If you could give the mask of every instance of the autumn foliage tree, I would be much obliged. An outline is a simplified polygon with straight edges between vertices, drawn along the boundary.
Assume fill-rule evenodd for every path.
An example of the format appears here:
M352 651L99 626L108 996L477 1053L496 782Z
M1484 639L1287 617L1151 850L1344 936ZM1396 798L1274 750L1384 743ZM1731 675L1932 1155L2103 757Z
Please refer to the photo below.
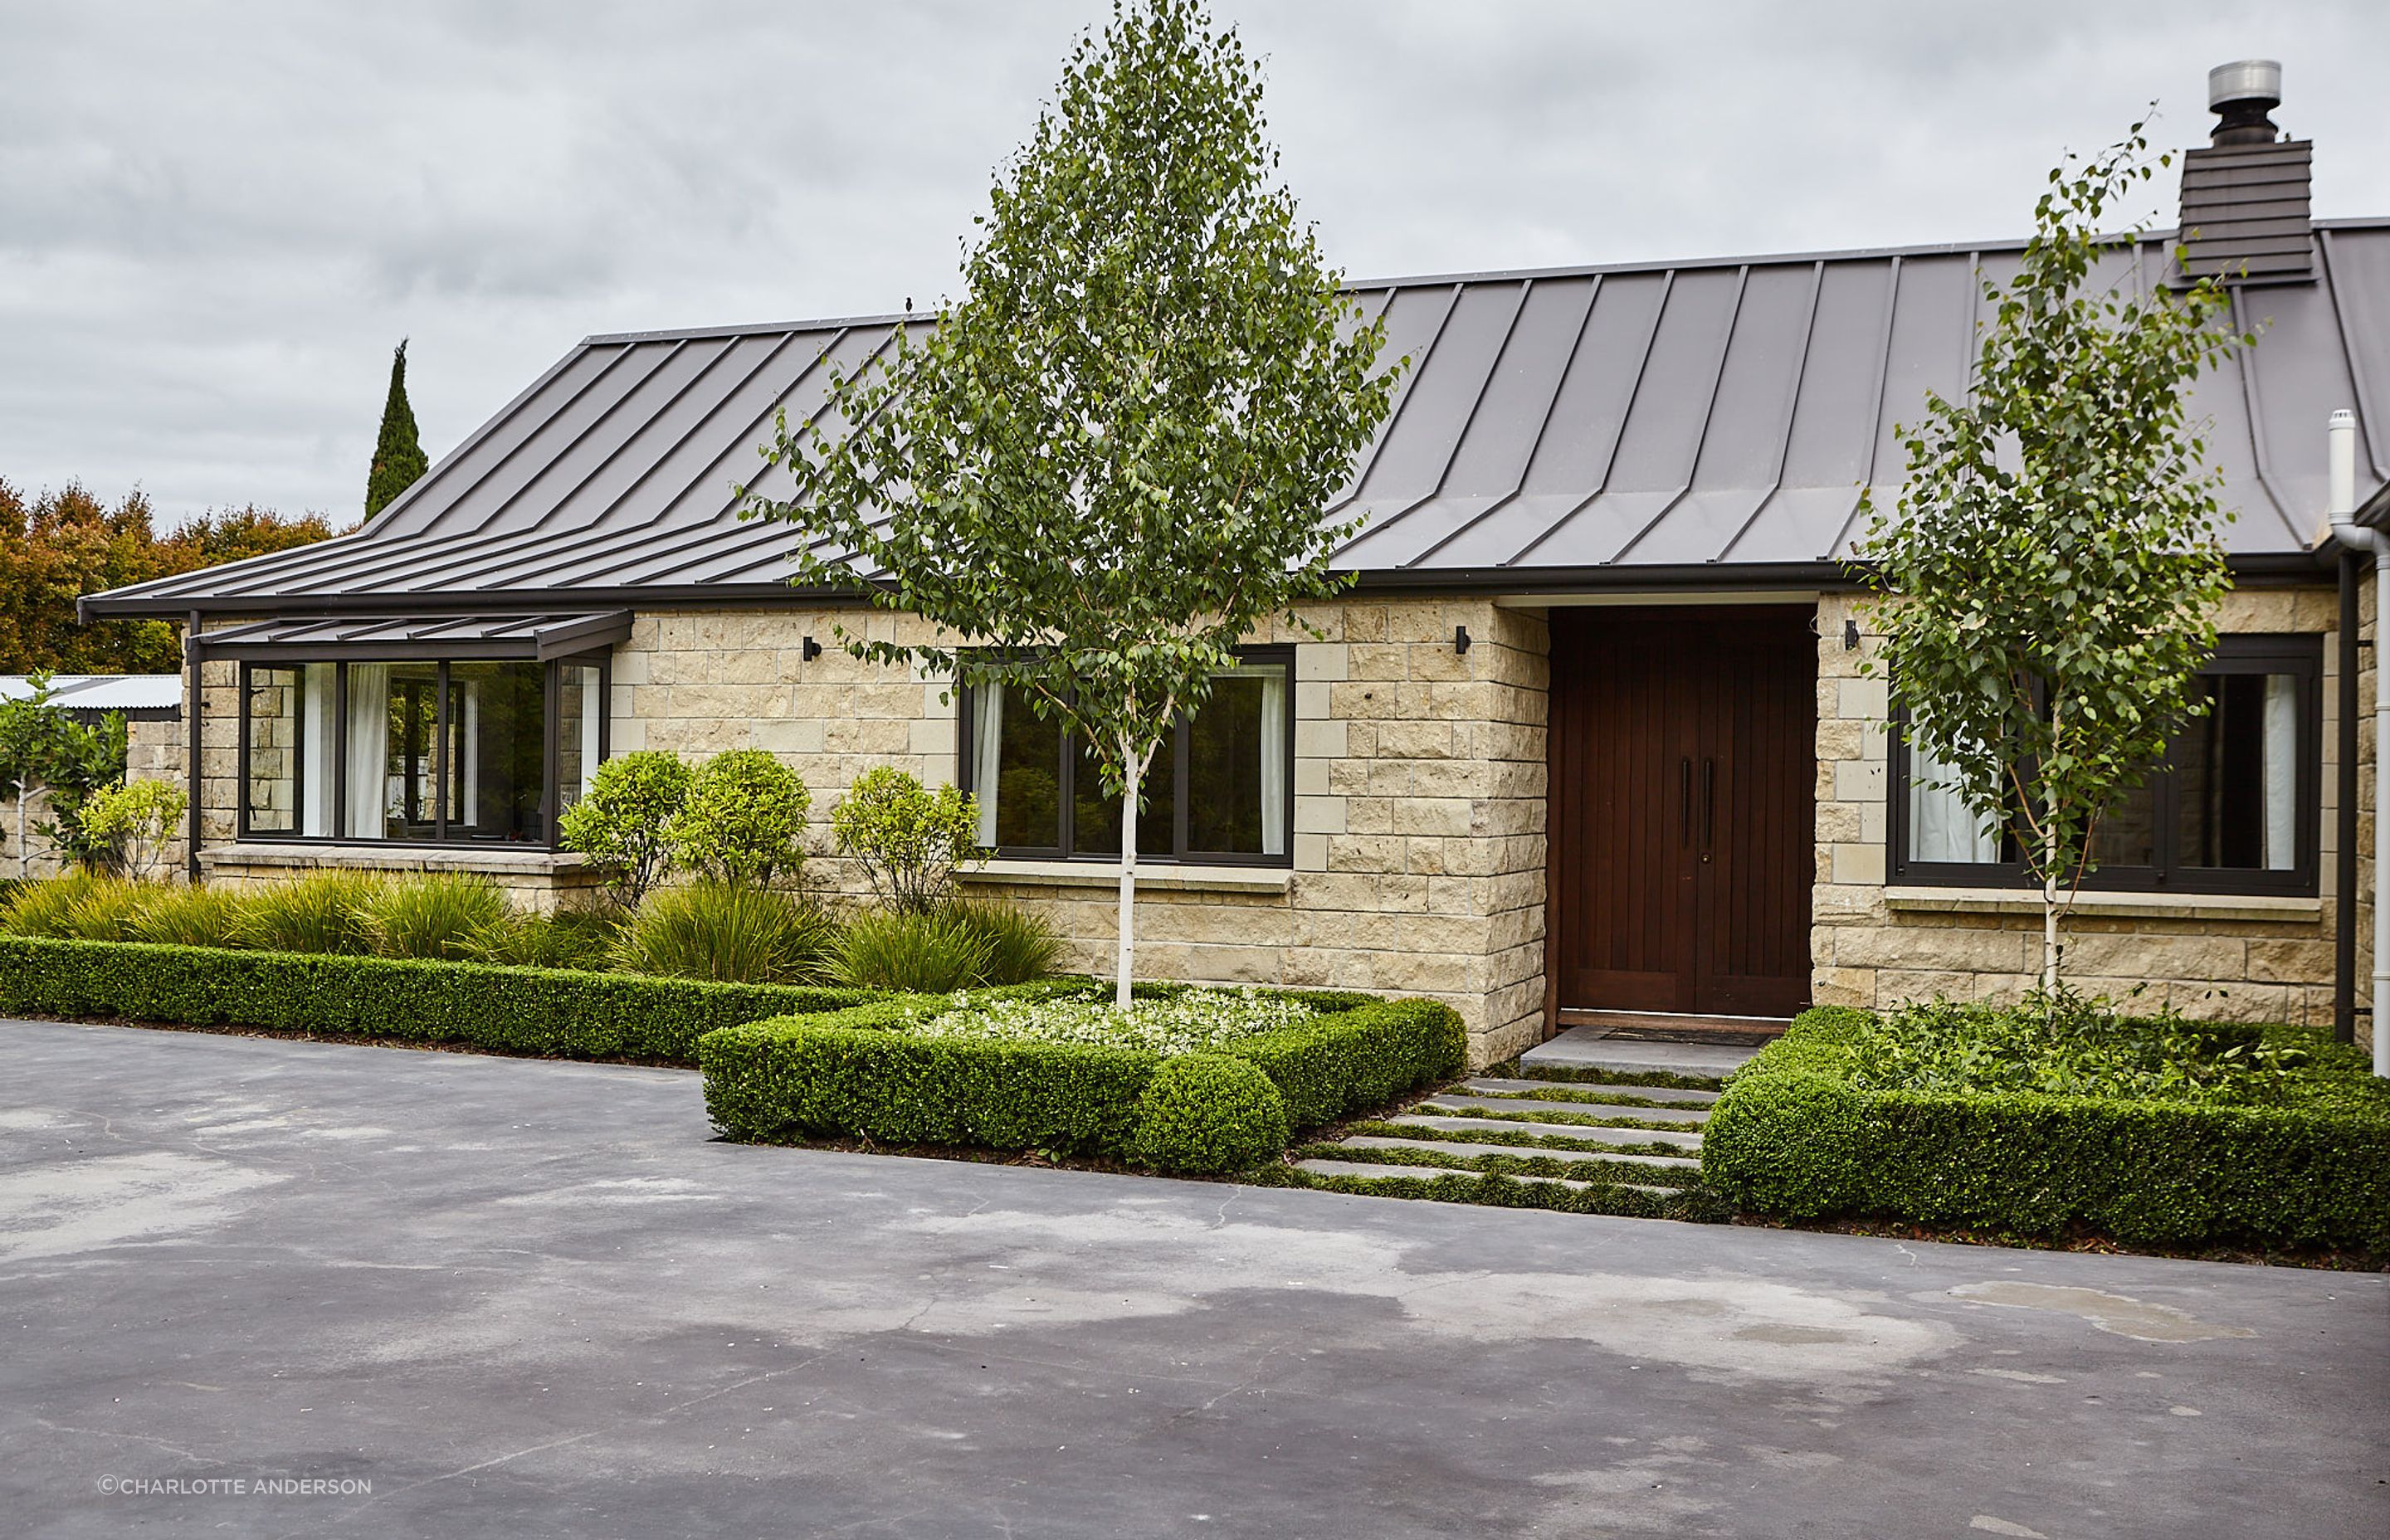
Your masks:
M155 620L113 620L84 625L76 622L75 601L84 595L309 544L335 533L323 518L311 513L293 520L254 507L209 512L161 535L147 497L136 490L111 507L77 481L30 499L0 479L0 674L168 673L180 668L180 648L173 625Z

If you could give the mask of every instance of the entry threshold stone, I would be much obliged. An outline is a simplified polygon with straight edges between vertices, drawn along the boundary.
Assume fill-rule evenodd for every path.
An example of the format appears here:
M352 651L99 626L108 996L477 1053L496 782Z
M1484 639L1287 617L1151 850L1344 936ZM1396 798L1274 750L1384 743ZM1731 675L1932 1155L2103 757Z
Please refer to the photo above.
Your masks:
M1597 1029L1572 1028L1521 1055L1521 1066L1531 1077L1536 1069L1602 1070L1638 1073L1666 1073L1692 1077L1722 1078L1749 1062L1760 1051L1755 1047L1616 1039L1596 1035Z
M1564 1162L1600 1161L1608 1166L1629 1164L1659 1171L1698 1173L1700 1161L1684 1157L1584 1150L1548 1149L1429 1139L1412 1139L1383 1136L1354 1136L1338 1142L1340 1147L1398 1151L1409 1149L1463 1159L1495 1156L1540 1159Z
M1432 1179L1457 1176L1481 1181L1487 1174L1436 1167L1405 1166L1315 1159L1297 1161L1294 1168L1313 1174L1330 1177ZM1512 1177L1508 1179L1523 1183L1540 1183L1580 1191L1595 1188L1637 1190L1659 1196L1673 1196L1676 1189L1629 1183L1594 1182L1555 1177Z

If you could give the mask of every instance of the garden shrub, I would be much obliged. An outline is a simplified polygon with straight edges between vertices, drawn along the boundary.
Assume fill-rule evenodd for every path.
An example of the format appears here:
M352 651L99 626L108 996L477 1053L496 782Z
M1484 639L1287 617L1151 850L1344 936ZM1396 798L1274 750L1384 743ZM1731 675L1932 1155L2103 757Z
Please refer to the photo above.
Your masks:
M670 859L670 828L687 801L691 772L675 754L660 751L637 751L605 761L596 771L588 791L562 812L557 823L559 844L585 855L623 904L636 906L663 876Z
M238 920L243 909L240 895L225 888L203 885L161 886L144 897L125 926L125 939L163 944L222 947L237 945Z
M386 885L387 878L369 872L325 868L289 881L265 884L242 892L236 934L242 944L263 950L308 953L363 954L372 950L363 918L364 907Z
M1287 1104L1270 1080L1249 1061L1223 1053L1197 1053L1166 1059L1150 1078L1137 1101L1136 1129L1127 1151L1138 1163L1162 1171L1205 1174L1248 1169L1285 1149L1290 1135Z
M110 853L109 862L136 879L149 880L164 867L169 848L188 806L186 792L168 782L147 779L121 781L91 792L83 804L79 822L85 838Z
M546 1057L625 1057L688 1064L705 1033L762 1019L844 1008L870 998L860 991L743 984L341 955L306 955L121 943L92 943L0 936L0 1011L287 1031L315 1036L456 1044Z
M617 935L610 956L615 966L626 971L748 983L792 983L816 982L825 976L837 926L819 907L768 889L709 880L653 892Z
M510 909L504 893L486 878L464 874L427 873L392 880L365 899L357 910L358 922L374 954L384 957L440 958L467 956L473 939L491 927L505 923Z
M1703 1175L1743 1211L1797 1219L1865 1216L2045 1237L2082 1226L2138 1245L2236 1242L2390 1249L2390 1088L2363 1072L2351 1050L2281 1031L2258 1035L2305 1061L2240 1072L2249 1084L2239 1098L2194 1089L2202 1075L2177 1076L2177 1095L2088 1096L2024 1089L1913 1088L1891 1083L1882 1051L1902 1037L1870 1012L1830 1007L1810 1010L1731 1080L1703 1129ZM1931 1081L1973 1052L1995 1077L2011 1073L1998 1036L2024 1027L1991 1022L1976 1046L1934 1046L1918 1073ZM2251 1044L2248 1029L2184 1028L2223 1049ZM2124 1035L2151 1031L2125 1022ZM2127 1061L2141 1049L2119 1046Z
M1085 980L983 991L951 1001L900 999L842 1012L761 1021L711 1034L699 1046L709 1111L726 1136L749 1139L842 1134L893 1142L965 1144L1133 1158L1141 1100L1157 1072L1176 1059L1126 1040L1062 1042L996 1034L1012 1007L1099 1007ZM1264 992L1314 1011L1308 1019L1201 1051L1247 1064L1273 1087L1291 1130L1323 1122L1458 1073L1463 1066L1465 1029L1450 1007L1418 1000L1389 1001L1343 992ZM996 1028L974 1032L922 1030L951 1012L974 1008L997 1018ZM1181 986L1143 984L1135 991L1140 1003L1209 995ZM1218 1148L1233 1149L1240 1134L1221 1134ZM1183 1131L1172 1149L1193 1149ZM1244 1103L1224 1101L1223 1115Z
M800 842L811 797L802 778L769 752L758 750L733 750L713 756L692 773L686 802L668 830L672 862L687 872L719 883L765 884L795 878L803 857Z
M893 766L878 766L861 775L831 811L830 824L841 851L860 862L876 894L895 912L927 914L949 899L957 865L985 858L977 842L979 810L977 801L944 784L933 794L913 775Z

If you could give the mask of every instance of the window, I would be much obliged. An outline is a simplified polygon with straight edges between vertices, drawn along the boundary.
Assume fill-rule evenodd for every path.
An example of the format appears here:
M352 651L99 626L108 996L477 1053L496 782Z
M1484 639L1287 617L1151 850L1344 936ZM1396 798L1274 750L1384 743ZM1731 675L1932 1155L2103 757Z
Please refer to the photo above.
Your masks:
M2091 852L2099 866L2084 881L2087 889L2311 894L2318 891L2321 639L2315 636L2226 636L2195 683L2210 708L2176 740L2165 764L2094 830ZM1898 735L1904 715L1895 712L1890 826L1890 865L1895 879L1933 884L1997 885L2026 881L2014 834L1976 817L1941 779L1940 767Z
M546 844L551 840L552 811L579 798L604 755L606 661L592 658L546 662L525 660L245 662L241 664L240 838Z
M1292 711L1291 648L1240 649L1239 668L1215 676L1212 697L1194 717L1180 716L1147 774L1137 840L1140 858L1214 864L1287 865L1290 859ZM963 703L963 789L979 798L982 842L1010 857L1117 860L1121 846L1120 802L1103 791L1091 754L1057 723L1046 722L998 686L970 691Z

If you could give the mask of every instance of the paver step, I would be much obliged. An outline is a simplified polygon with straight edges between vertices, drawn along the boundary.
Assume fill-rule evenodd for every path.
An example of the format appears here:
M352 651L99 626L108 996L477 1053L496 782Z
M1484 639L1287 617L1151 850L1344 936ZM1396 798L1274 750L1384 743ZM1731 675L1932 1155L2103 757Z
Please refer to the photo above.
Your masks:
M1592 1143L1627 1146L1655 1144L1698 1151L1701 1142L1699 1134L1661 1129L1623 1128L1595 1124L1563 1124L1504 1119L1406 1112L1388 1120L1396 1125L1450 1130L1505 1131L1528 1136L1566 1137Z
M1574 1099L1600 1100L1612 1097L1628 1097L1646 1101L1690 1106L1709 1106L1718 1100L1719 1092L1677 1087L1495 1077L1474 1077L1462 1084L1460 1090L1470 1092L1533 1093Z
M1436 1167L1394 1165L1317 1159L1295 1161L1295 1169L1318 1175L1379 1180L1394 1178L1430 1180L1450 1177L1483 1180L1485 1174L1458 1171ZM1675 1189L1627 1183L1593 1182L1554 1177L1511 1177L1521 1183L1539 1183L1582 1192L1595 1188L1637 1190L1658 1196L1674 1196Z
M1757 1047L1618 1039L1597 1034L1600 1029L1573 1028L1521 1055L1522 1074L1534 1079L1541 1069L1572 1072L1590 1070L1632 1073L1664 1073L1699 1079L1720 1080L1756 1057Z
M1470 1159L1495 1156L1540 1159L1562 1162L1599 1162L1607 1167L1633 1166L1661 1173L1696 1174L1700 1161L1686 1157L1583 1150L1548 1149L1444 1140L1359 1135L1339 1141L1338 1147L1397 1151L1414 1149L1456 1158Z
M1626 1119L1698 1126L1709 1116L1706 1110L1618 1105L1587 1101L1494 1097L1473 1097L1446 1093L1427 1098L1419 1104L1421 1109L1434 1108L1458 1111L1484 1111L1561 1113L1576 1116Z

